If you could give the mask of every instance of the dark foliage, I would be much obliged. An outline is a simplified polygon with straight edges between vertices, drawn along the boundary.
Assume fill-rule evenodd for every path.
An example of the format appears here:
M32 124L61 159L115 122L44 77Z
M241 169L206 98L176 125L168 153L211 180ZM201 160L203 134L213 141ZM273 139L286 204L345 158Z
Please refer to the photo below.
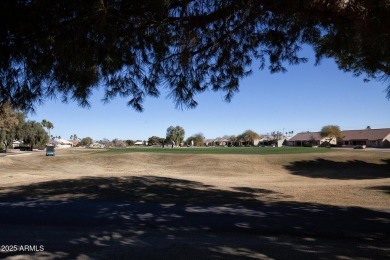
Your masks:
M284 167L293 174L313 178L337 179L342 180L352 180L375 179L390 178L390 160L382 160L382 163L378 164L357 160L342 162L334 161L323 159L315 159L317 160L296 161Z
M311 1L302 0L286 1L240 0L207 1L203 0L139 1L108 0L74 1L24 0L16 1L6 0L0 2L0 102L9 101L14 105L29 111L45 99L59 96L63 101L74 100L83 106L89 106L88 99L93 90L100 87L104 88L106 102L118 96L129 98L128 105L139 111L143 110L142 103L147 96L158 97L162 88L167 88L176 106L192 108L196 106L195 95L208 89L224 92L226 101L230 101L239 86L239 80L251 74L252 62L261 69L267 67L272 72L285 72L285 64L298 64L307 60L298 56L302 44L309 44L315 49L318 63L324 57L334 57L342 71L349 71L357 75L365 74L367 79L379 79L388 83L390 55L389 46L390 6L388 0L329 1L325 0ZM390 98L390 87L386 90Z

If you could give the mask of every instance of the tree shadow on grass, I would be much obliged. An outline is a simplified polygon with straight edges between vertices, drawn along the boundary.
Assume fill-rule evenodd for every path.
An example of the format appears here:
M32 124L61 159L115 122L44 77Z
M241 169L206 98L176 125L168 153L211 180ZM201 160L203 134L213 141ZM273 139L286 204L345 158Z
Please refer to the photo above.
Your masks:
M386 193L390 195L390 186L375 186L367 188L371 190L376 190L381 192ZM390 201L390 198L389 199Z
M245 192L237 193L227 201L232 192L219 190L214 191L213 186L203 184L203 183L179 179L164 178L152 176L142 177L121 178L113 177L104 178L96 177L87 177L80 179L61 180L45 182L24 186L16 187L5 195L10 199L28 199L51 200L60 200L64 201L75 200L115 200L144 203L148 202L159 203L176 203L189 205L193 203L200 204L228 202L229 203L237 203L244 199L248 202L257 202L254 197ZM0 193L0 200L2 196Z
M262 189L250 187L233 187L232 189L238 193L236 194L240 194L240 193L244 195L244 198L256 198L260 200L261 201L266 199L268 201L279 201L284 199L291 198L292 196L266 189Z
M339 207L319 204L277 201L284 195L271 190L236 187L232 191L218 189L200 182L151 176L146 177L100 178L83 178L76 180L61 180L16 187L11 190L2 189L0 199L0 244L17 245L44 245L45 252L1 252L0 257L22 255L23 259L38 258L74 259L78 258L109 259L122 259L126 258L143 259L221 259L282 258L296 259L309 258L332 259L337 257L362 258L390 258L390 213L354 207ZM269 200L273 195L275 200Z
M296 161L284 167L292 173L292 174L297 175L314 178L322 178L331 179L350 180L373 179L390 178L390 160L382 160L383 163L375 164L377 163L370 163L363 161L357 160L342 162L334 161L323 159L318 159L314 160L310 160Z

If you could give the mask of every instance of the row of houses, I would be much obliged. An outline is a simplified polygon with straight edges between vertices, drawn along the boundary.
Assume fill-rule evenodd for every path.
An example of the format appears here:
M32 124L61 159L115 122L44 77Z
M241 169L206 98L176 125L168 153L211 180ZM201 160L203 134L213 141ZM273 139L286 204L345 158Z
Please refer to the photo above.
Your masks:
M204 141L204 145L207 146L269 146L273 145L278 146L286 145L287 143L287 138L281 138L280 140L276 140L271 136L265 136L260 139L256 139L249 141L241 141L243 140L233 141L228 139L222 138L211 139L207 139Z
M342 135L342 139L337 140L335 139L329 140L329 138L321 137L320 132L310 132L300 133L294 136L288 140L288 146L301 146L312 145L321 146L334 145L351 147L360 145L364 145L368 147L385 148L390 148L390 128L384 128L382 129L376 129L354 130L347 130L341 131Z
M76 147L76 146L80 145L80 140L73 140L55 139L51 139L49 143L59 149L66 148ZM95 143L90 144L89 147L90 148L105 148L105 146L104 144L93 142Z
M265 136L260 139L256 139L249 142L237 141L235 142L225 138L207 139L203 142L205 146L244 146L248 145L253 146L281 146L285 145L290 146L326 146L330 145L335 146L341 146L352 147L362 145L369 147L386 148L390 148L390 128L385 128L381 129L350 130L341 131L342 133L342 139L337 140L335 139L330 140L330 138L322 137L319 132L309 132L299 133L290 138L286 137L281 137L277 140L271 136Z
M299 133L290 138L286 137L281 137L280 140L276 140L271 136L265 136L260 139L256 139L251 141L233 141L225 138L207 139L203 142L205 146L269 146L280 146L284 145L293 146L329 146L327 145L352 147L360 145L363 145L367 147L386 148L390 148L390 128L384 128L382 129L349 130L341 131L342 135L342 138L338 140L334 139L330 140L326 137L322 137L319 132L309 132ZM80 141L78 140L51 139L50 143L58 148L68 148L77 146ZM103 148L104 145L95 143L90 147L97 148ZM14 148L22 144L18 141L14 141L12 145ZM140 141L135 143L135 145L146 145L148 144Z

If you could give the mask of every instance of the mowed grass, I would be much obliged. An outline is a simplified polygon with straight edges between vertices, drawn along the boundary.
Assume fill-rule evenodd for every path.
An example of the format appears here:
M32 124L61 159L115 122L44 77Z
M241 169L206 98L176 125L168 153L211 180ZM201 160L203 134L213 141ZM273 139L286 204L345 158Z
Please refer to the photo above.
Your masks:
M321 153L328 153L336 151L336 149L319 148L301 147L211 147L191 148L185 147L179 148L175 148L149 147L132 147L134 148L111 149L106 150L101 153L160 153L183 154L231 154L254 155L260 155L283 154L298 154Z

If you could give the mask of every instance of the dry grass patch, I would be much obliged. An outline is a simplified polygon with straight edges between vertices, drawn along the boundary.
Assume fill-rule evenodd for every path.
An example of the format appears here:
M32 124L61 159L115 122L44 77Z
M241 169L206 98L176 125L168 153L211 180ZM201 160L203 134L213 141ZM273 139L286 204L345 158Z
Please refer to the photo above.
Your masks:
M240 155L226 154L222 155L190 154L129 153L119 154L104 154L91 150L59 150L56 157L46 157L41 153L33 154L29 156L13 156L0 158L2 173L1 185L3 193L22 186L37 185L44 182L53 184L61 194L61 183L83 187L74 183L86 184L85 180L96 180L90 182L85 194L88 194L96 187L112 199L125 199L137 201L148 195L131 185L139 178L144 178L144 189L150 190L154 180L166 181L172 179L171 183L180 183L180 196L171 196L169 203L179 202L188 201L208 202L213 201L209 195L194 199L195 193L191 190L224 190L251 199L246 201L256 201L262 203L288 201L318 203L330 205L390 208L390 197L388 192L390 185L390 154L377 152L342 150L336 152L323 154L259 155ZM113 190L118 185L123 189L118 183L129 182L132 193L119 193ZM159 192L164 199L166 185L157 185L158 189L151 192L150 198L156 198ZM228 197L218 196L218 203L232 203ZM99 178L112 188L100 189ZM71 194L64 187L63 194ZM42 191L51 187L44 185ZM189 185L197 182L196 188ZM90 197L98 196L94 192ZM56 197L62 195L56 193Z

